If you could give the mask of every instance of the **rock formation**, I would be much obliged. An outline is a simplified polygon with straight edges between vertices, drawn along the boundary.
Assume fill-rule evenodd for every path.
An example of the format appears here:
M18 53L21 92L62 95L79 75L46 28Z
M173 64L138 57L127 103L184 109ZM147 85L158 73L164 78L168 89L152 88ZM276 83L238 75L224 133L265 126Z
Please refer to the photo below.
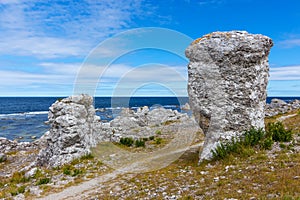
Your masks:
M295 110L300 108L300 101L296 99L297 100L295 100L288 102L282 101L284 100L273 98L275 99L272 99L270 104L267 104L265 113L268 117L277 115L278 114L283 114L290 111Z
M95 130L95 126L96 122L100 121L100 118L95 115L95 110L93 104L93 98L86 95L80 95L78 96L71 96L71 97L56 101L49 109L48 122L51 126L50 130L39 140L42 148L38 155L37 164L51 166L58 166L69 162L74 159L84 155L90 153L90 147L97 145L97 137Z
M150 110L147 106L141 107L143 108L138 108L136 112L128 108L124 108L120 115L118 116L109 123L110 125L108 129L104 129L105 125L101 127L103 127L101 132L105 135L111 135L109 141L114 142L119 142L120 138L125 137L130 137L136 139L143 138L155 135L155 131L158 130L163 129L165 124L171 124L179 126L186 124L190 125L193 124L193 121L187 114L181 113L175 110L167 109L160 107Z
M51 126L49 131L42 136L38 141L39 146L41 149L38 155L36 164L40 165L53 167L62 165L70 162L74 159L82 156L91 152L91 147L95 147L100 142L119 142L121 138L130 137L134 139L138 139L153 136L157 130L165 128L164 124L170 124L174 125L173 129L176 129L176 127L185 125L190 126L197 124L186 114L180 113L175 110L170 110L160 107L150 110L147 106L140 108L135 111L128 108L124 108L118 117L109 122L103 123L99 117L95 115L95 110L93 106L93 98L86 95L72 96L68 98L56 101L50 108L48 116L48 122Z
M202 153L200 155L200 161L204 159L210 159L212 155L211 151L221 142L229 140L233 137L238 137L242 135L243 131L251 127L264 128L264 111L266 99L266 89L269 75L268 54L273 44L271 39L265 36L257 34L249 34L244 31L232 31L230 32L215 32L204 36L194 41L186 50L186 55L190 60L188 67L188 73L189 77L188 84L188 90L190 101L190 105L197 121L203 130L206 137Z

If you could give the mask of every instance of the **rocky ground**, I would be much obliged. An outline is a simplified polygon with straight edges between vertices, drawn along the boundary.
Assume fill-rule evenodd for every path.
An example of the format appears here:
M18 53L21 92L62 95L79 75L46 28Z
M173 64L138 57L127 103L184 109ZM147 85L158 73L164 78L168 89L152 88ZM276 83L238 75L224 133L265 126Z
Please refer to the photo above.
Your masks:
M12 142L1 138L0 153L3 159L0 163L0 199L34 199L38 198L47 199L296 199L300 197L300 115L299 110L295 109L266 118L266 123L281 120L287 128L292 128L294 132L294 138L292 142L284 143L275 143L271 151L257 151L250 157L229 158L225 160L203 163L198 167L199 148L202 144L203 136L194 121L187 116L165 110L151 112L145 108L136 113L128 110L124 110L123 117L117 118L114 124L112 140L119 151L125 153L122 158L129 162L118 163L119 158L116 153L110 153L104 158L99 157L99 147L93 150L94 155L83 156L66 165L54 168L36 167L29 167L35 159L40 148L38 141L33 144ZM123 137L135 137L139 139L145 138L145 147L125 146L118 143L119 139ZM184 148L179 144L187 142L184 136L188 133L196 136L188 148ZM123 130L120 126L125 121L131 128ZM157 116L161 121L152 120L151 116ZM145 115L147 118L147 125L143 124ZM159 149L163 150L157 154L154 153ZM162 117L159 113L169 117ZM164 162L171 158L170 162ZM178 141L173 139L179 137ZM115 151L114 147L110 150Z

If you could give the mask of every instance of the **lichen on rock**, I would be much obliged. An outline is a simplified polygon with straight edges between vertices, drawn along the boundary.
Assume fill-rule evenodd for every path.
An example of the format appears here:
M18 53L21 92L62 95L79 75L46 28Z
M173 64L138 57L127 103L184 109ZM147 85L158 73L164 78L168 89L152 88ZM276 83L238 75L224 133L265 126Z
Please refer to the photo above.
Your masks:
M188 73L189 77L188 84L188 92L190 100L190 105L197 121L204 132L206 138L203 150L200 155L200 161L204 159L210 159L212 155L211 151L221 142L229 140L233 137L237 137L241 136L243 131L251 127L264 128L264 111L267 94L266 90L269 74L268 56L273 43L271 39L265 36L258 34L250 34L244 31L231 31L229 32L214 32L203 37L193 42L186 50L186 55L190 60L188 67Z
M95 130L95 123L101 119L95 115L95 110L93 104L93 97L86 95L79 95L77 96L73 96L57 101L49 108L48 121L50 125L50 130L39 140L42 147L39 153L36 164L54 167L67 163L90 152L90 148L97 144L97 137Z

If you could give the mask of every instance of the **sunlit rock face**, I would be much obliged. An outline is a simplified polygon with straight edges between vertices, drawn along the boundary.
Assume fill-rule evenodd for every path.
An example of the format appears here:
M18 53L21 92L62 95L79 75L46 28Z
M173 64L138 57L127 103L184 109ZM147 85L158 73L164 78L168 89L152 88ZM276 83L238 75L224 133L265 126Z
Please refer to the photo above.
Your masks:
M205 134L206 138L203 150L200 154L200 161L204 159L210 159L212 155L212 150L221 142L229 140L233 137L239 137L243 132L251 127L264 128L264 111L267 94L266 88L268 83L269 71L268 56L273 43L271 39L265 36L258 34L250 34L244 31L232 31L228 32L214 32L204 36L194 41L186 50L186 55L189 59L188 72L189 77L188 84L188 92L190 100L190 105L197 121Z
M100 121L100 118L95 115L95 110L93 104L93 97L86 95L76 95L78 96L73 96L57 101L49 108L48 121L50 125L50 129L41 139L41 144L42 148L39 153L37 161L39 165L49 166L53 167L60 166L84 155L90 153L90 148L97 144L97 135L95 135L94 127L96 123Z

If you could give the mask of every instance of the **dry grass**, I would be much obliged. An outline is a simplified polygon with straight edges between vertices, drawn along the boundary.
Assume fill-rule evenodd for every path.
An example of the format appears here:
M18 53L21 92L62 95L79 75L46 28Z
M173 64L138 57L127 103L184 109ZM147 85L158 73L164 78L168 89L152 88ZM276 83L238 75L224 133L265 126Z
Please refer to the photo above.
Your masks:
M224 160L211 162L204 162L199 167L198 162L199 151L193 149L185 153L176 161L165 168L150 172L138 174L124 175L101 185L101 190L91 193L89 199L93 197L100 199L165 199L173 197L184 200L191 199L227 199L231 198L240 199L293 199L300 200L300 153L292 149L300 145L299 137L296 138L291 149L286 148L279 151L258 151L249 157L236 157L230 156ZM94 158L77 160L70 165L70 170L78 169L83 172L74 177L63 174L63 168L58 168L54 170L50 170L42 169L44 173L40 178L47 177L52 177L52 182L55 176L61 176L60 180L69 180L64 184L59 187L54 184L47 184L40 186L44 194L48 194L52 192L58 192L67 187L78 184L90 179L112 171L107 167L103 166L101 162ZM14 176L16 183L11 179L1 179L0 184L0 198L11 198L11 192L16 191L22 185L26 186L25 193L26 199L33 199L36 197L28 191L29 185L36 185L37 179L32 179L22 184L22 174L17 174ZM296 136L299 136L300 124L300 114L282 121L287 128L292 128ZM275 121L280 116L289 115L294 113L288 113L270 118L266 118L266 123ZM158 137L163 137L165 132L162 132ZM146 143L151 143L155 141L149 141ZM9 186L4 187L5 183Z
M239 199L293 199L300 200L300 153L291 150L285 149L278 151L258 151L249 157L235 157L231 156L225 160L203 163L199 166L197 165L199 151L187 151L180 159L163 169L151 172L139 174L133 177L129 178L125 176L112 181L105 186L102 192L91 194L101 199L165 199L173 197L180 199L228 199L232 198ZM283 122L286 128L292 128L296 136L299 134L300 122L300 115L288 118ZM275 122L277 118L281 116L294 114L295 112L280 115L270 118L266 118L266 123L271 122ZM113 188L117 186L120 190L116 191ZM300 141L297 142L293 145L300 145ZM113 187L108 186L113 184Z

